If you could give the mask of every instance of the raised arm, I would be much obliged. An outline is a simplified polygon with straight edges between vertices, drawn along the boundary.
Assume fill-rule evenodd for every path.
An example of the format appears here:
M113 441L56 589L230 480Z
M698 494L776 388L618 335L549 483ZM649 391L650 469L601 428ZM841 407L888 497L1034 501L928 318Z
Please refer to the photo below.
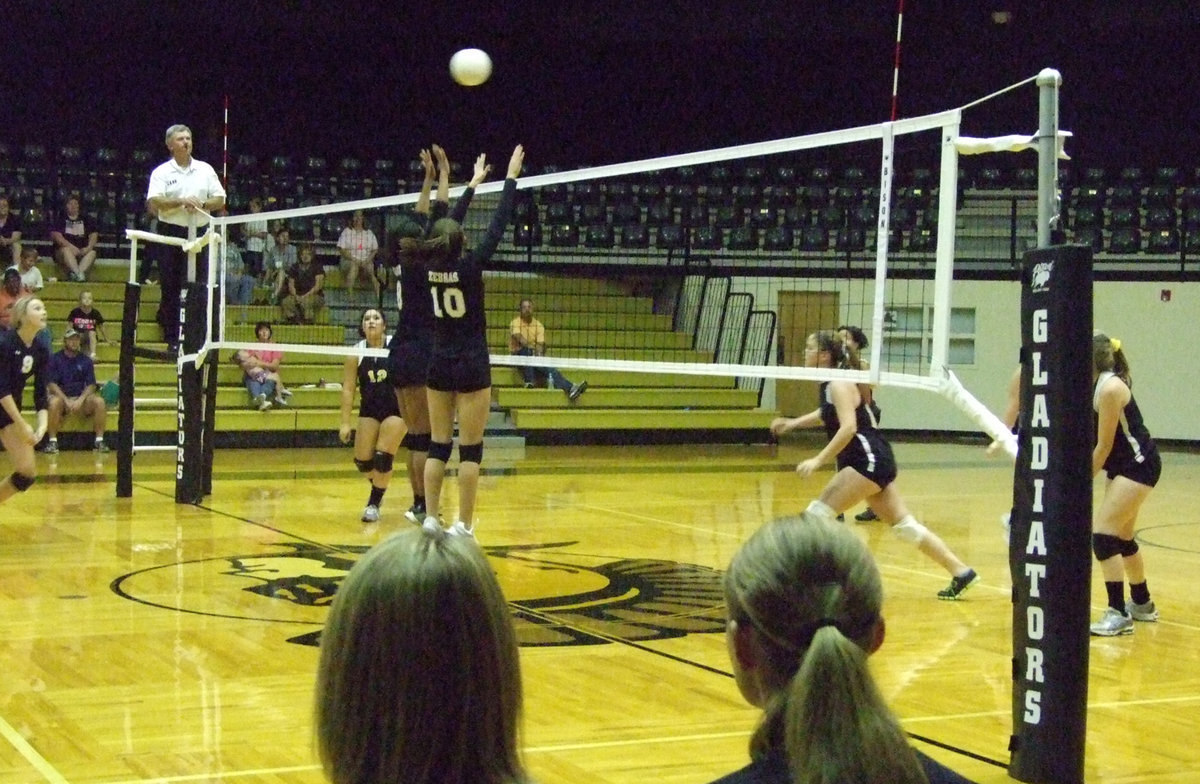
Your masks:
M510 159L501 200L494 213L486 235L471 255L478 264L489 258L499 244L510 222L515 200L516 183L523 164L524 152L522 145L516 145Z
M424 170L424 177L419 197L415 207L415 213L422 215L430 215L430 196L434 178L434 167L432 159L428 150L422 149L419 154L420 161Z
M461 224L465 218L467 212L474 195L475 190L487 177L491 170L491 166L486 161L486 155L482 153L477 157L474 166L473 175L466 188L457 201L451 217Z

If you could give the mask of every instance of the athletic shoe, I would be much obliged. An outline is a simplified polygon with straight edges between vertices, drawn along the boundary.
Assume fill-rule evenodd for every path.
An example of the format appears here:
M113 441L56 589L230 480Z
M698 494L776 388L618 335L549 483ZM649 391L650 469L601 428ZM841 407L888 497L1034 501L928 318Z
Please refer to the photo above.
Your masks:
M864 522L875 521L879 519L873 510L869 508L855 516L855 520L859 522Z
M966 590L979 580L978 576L974 569L969 569L962 575L953 577L948 587L938 592L938 598L942 600L958 600Z
M843 512L842 514L838 514L835 519L840 522L844 522L845 520L845 516Z
M568 399L571 401L576 401L588 388L588 381L582 381L573 385L568 392Z
M1090 626L1091 635L1108 637L1130 635L1134 632L1132 616L1108 606L1099 621Z
M426 516L422 524L422 528L428 532L441 534L445 532L439 520L432 516Z
M276 396L272 402L273 407L287 408L290 407L287 401L282 397Z
M44 446L42 446L40 450L45 454L59 454L59 448L56 442L52 441L47 441Z
M110 449L106 443L102 440L96 440L94 446L94 452L102 454L109 453Z
M1130 600L1126 604L1126 613L1132 617L1134 621L1147 622L1154 622L1158 620L1159 614L1153 600L1143 604L1137 604Z
M271 408L272 403L265 394L260 394L255 398L255 402L259 411L265 411Z
M447 530L448 535L453 536L462 536L474 538L473 526L471 527L466 526L462 521L455 521L453 525Z
M284 399L289 398L293 396L292 390L288 389L284 389L280 394Z
M524 389L530 389L534 388L534 384L530 382L525 382L523 386Z
M426 515L426 507L422 504L413 504L405 513L406 519L415 524L421 524Z
M380 511L378 506L373 504L368 504L364 510L361 519L362 522L370 523L377 522L380 517Z

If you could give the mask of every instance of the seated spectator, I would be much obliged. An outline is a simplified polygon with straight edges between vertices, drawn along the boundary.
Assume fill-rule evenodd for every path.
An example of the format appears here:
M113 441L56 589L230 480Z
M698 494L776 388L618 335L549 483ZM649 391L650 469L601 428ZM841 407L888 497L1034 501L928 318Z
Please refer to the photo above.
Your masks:
M21 240L22 236L20 219L16 212L11 210L11 203L7 196L0 195L0 266L16 265L21 257L22 249Z
M42 450L49 455L59 453L57 436L65 416L78 415L92 422L94 434L94 452L105 453L110 451L104 441L107 408L104 400L98 392L92 359L81 352L82 335L73 328L68 328L63 335L63 349L53 355L50 360L47 378L47 389L49 400L48 439Z
M238 350L231 356L231 361L243 370L243 382L250 396L250 406L260 411L268 410L278 398L277 391L278 374L270 372L254 357L246 350Z
M50 233L50 237L54 244L54 257L57 262L68 270L71 280L83 282L86 278L86 273L96 259L96 247L98 243L98 233L80 212L80 202L78 196L72 195L67 198L64 215L59 216Z
M251 302L257 280L244 261L245 255L231 238L223 246L225 300L228 305L240 306L240 314L235 323L243 323L247 318L247 307Z
M533 303L530 298L521 299L519 307L519 314L510 324L510 353L521 356L544 356L546 348L545 329L542 323L533 316ZM574 384L564 377L557 369L550 367L542 367L520 366L525 388L533 388L538 373L544 373L550 386L565 392L570 401L576 401L588 387L587 380Z
M88 355L94 361L96 357L97 337L105 344L111 343L103 331L104 318L100 311L93 307L93 294L89 291L84 291L80 293L79 305L68 314L68 323L75 331L86 337Z
M285 285L287 273L297 264L297 257L296 248L290 242L290 231L283 225L276 232L274 236L274 244L267 253L265 264L264 285L273 288L272 303L276 304L280 302Z
M0 329L6 330L11 328L12 307L21 297L26 295L21 280L20 272L15 267L10 267L3 272L2 284L0 284Z
M32 293L39 291L44 287L44 280L41 272L37 265L39 259L37 248L29 246L21 248L19 261L15 266L20 274L23 287L27 292Z
M765 711L750 741L751 765L718 780L715 784L786 784L802 781L969 784L968 780L910 747L902 726L883 700L866 661L883 644L885 631L880 573L867 547L846 526L808 515L772 521L758 529L734 556L724 578L727 617L726 638L736 683L744 699Z
M352 214L351 223L340 234L337 245L346 270L346 287L348 291L355 291L359 274L365 275L372 283L377 299L380 293L380 282L375 272L374 262L379 250L378 240L373 231L364 225L364 214L362 210L357 210Z
M269 373L269 379L275 383L275 395L273 403L277 406L287 406L286 399L292 396L292 392L285 387L280 376L280 369L283 353L272 349L274 342L272 325L264 320L255 324L255 334L257 339L266 346L260 349L251 349L247 351L248 357L247 362L264 369Z
M529 781L520 758L518 741L523 697L517 639L506 600L485 554L471 537L453 537L442 531L417 528L394 534L363 555L344 578L334 598L322 636L316 686L314 725L319 756L328 780L336 784L479 782L491 784L522 784Z
M317 258L311 244L305 243L299 248L299 261L287 275L285 296L281 304L282 316L285 323L296 324L313 324L325 301L323 290L324 268Z

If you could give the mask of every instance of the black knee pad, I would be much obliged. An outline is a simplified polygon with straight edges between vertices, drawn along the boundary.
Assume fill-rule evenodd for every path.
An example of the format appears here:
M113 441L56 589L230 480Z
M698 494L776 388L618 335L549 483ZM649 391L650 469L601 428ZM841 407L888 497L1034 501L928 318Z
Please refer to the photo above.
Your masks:
M357 458L354 458L354 463L359 472L366 474L371 472L375 468L374 461L370 459L366 460L361 460Z
M18 472L13 472L10 476L11 483L17 491L24 492L35 483L37 477L28 476Z
M1127 540L1119 539L1120 553L1123 557L1129 557L1135 555L1139 550L1138 542L1134 539Z
M430 452L431 436L429 433L410 433L405 437L408 442L408 450L415 452Z
M393 470L394 455L380 451L376 451L374 457L374 468L377 473L389 473Z
M483 443L468 445L459 443L459 456L460 462L470 462L478 464L482 463Z
M411 443L412 434L407 432L402 439L399 446L403 448L411 450L412 448Z
M1105 534L1094 533L1092 536L1092 543L1093 551L1098 561L1104 561L1121 553L1121 540L1116 536Z
M452 444L447 442L437 442L431 440L428 452L428 458L444 462L448 462L451 455L452 448Z

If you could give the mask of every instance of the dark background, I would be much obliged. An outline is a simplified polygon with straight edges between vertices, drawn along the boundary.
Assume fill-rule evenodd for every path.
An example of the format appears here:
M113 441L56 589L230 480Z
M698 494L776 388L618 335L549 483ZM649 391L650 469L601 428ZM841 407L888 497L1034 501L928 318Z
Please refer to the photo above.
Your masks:
M197 140L196 155L220 167L223 98L229 96L229 153L411 158L420 147L437 140L462 161L482 150L502 162L516 141L526 144L530 169L551 163L570 168L707 149L878 122L890 117L896 0L710 0L474 2L109 2L12 3L3 13L0 58L1 142L153 149L164 157L163 132L174 121L191 125ZM1200 168L1200 5L1182 0L1117 0L1038 2L1027 0L906 0L898 111L902 118L960 106L1052 66L1063 73L1061 126L1077 134L1069 149L1080 165L1169 164ZM1033 86L966 114L964 135L1035 132L1038 94ZM484 48L495 61L494 77L480 88L460 88L448 78L448 57L464 45ZM993 11L1011 12L1008 23L994 22Z

